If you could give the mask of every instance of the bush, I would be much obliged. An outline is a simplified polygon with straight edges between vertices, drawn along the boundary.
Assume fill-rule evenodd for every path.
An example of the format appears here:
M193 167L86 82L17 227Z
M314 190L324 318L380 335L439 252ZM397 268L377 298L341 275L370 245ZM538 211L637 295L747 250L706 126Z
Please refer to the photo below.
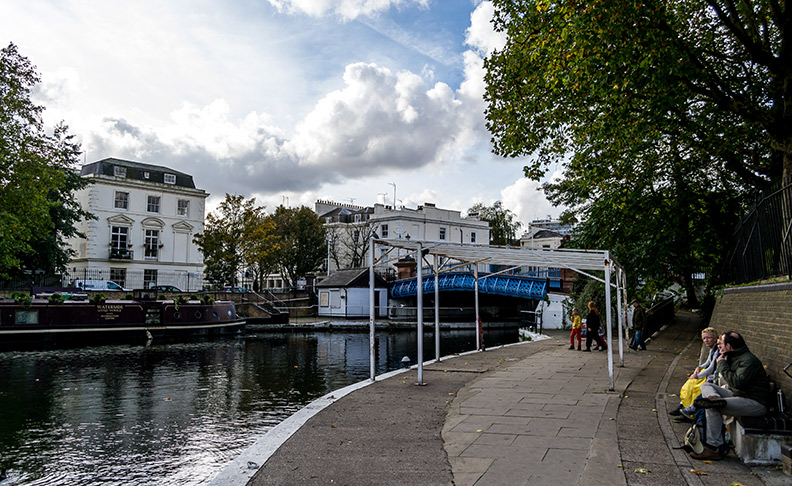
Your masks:
M102 304L106 301L106 297L102 294L95 294L89 301L97 305Z
M128 293L128 294L125 295L124 300L134 300L134 296L133 295Z
M59 304L64 302L66 298L62 295L58 293L53 293L53 294L49 296L48 301L51 304Z

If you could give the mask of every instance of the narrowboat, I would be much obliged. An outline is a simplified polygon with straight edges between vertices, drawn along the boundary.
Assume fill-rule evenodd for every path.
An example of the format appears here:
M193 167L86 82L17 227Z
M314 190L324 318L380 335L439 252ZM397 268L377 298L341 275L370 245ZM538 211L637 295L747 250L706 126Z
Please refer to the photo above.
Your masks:
M127 343L134 344L164 339L243 335L247 321L237 314L234 303L229 301L175 300L104 300L64 301L36 298L0 300L0 347L19 345L53 345L100 342Z

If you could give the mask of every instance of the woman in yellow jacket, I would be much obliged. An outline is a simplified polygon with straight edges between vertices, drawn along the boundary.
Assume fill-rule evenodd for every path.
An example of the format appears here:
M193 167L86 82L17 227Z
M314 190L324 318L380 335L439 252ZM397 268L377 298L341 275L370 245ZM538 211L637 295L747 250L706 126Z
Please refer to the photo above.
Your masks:
M570 344L569 348L570 350L574 349L574 343L575 335L577 338L577 350L581 351L581 337L582 319L579 313L577 308L573 308L571 317L572 329L570 336Z

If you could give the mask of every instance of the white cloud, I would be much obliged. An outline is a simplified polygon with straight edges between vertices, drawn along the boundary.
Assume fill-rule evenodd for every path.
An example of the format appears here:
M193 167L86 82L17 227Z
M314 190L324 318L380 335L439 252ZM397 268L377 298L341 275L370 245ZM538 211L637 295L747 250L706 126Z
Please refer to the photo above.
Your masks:
M541 183L525 178L520 178L511 185L505 188L501 192L503 205L517 215L517 219L525 226L529 222L535 219L545 219L548 215L554 218L559 216L563 208L552 206L549 201L545 198L541 188ZM558 177L559 173L555 173L552 178Z
M494 7L491 1L484 1L471 13L471 25L466 32L466 44L476 49L485 57L491 53L494 49L501 49L505 46L506 40L506 35L502 32L496 32L493 27L492 21L494 14Z
M414 4L424 7L428 6L429 0L269 0L271 4L279 10L294 13L300 12L317 18L331 12L346 20L352 20L360 16L374 16L391 8L409 4Z

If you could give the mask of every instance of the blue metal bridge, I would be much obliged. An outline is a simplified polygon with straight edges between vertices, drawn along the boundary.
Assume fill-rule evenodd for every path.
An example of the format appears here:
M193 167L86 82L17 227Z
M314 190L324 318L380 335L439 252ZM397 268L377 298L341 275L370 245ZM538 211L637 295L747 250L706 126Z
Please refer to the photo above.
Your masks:
M560 282L543 278L509 275L496 275L483 278L487 275L479 275L479 292L483 293L530 299L543 299L547 293L549 282L551 287L560 286ZM445 273L439 275L439 291L475 291L475 279L471 273ZM396 298L413 296L417 295L417 277L396 281L391 288L391 297ZM424 294L435 293L435 280L433 274L424 276L422 281Z

